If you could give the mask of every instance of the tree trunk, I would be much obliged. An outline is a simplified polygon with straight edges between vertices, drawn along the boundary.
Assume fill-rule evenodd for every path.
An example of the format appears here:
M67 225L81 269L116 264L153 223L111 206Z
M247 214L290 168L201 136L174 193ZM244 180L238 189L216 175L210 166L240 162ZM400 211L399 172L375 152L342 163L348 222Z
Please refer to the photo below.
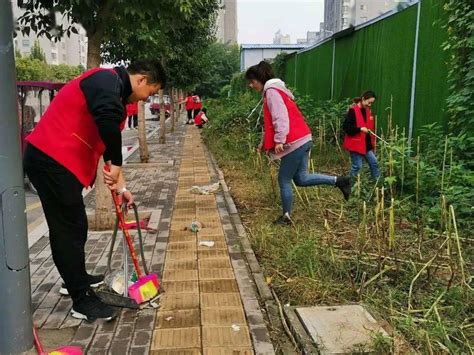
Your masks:
M175 130L175 89L173 88L171 88L170 97L170 115L171 123L172 123L170 132L174 132Z
M88 46L87 51L88 49L87 58L87 69L91 69L97 67L99 67L101 63L100 50L101 38L97 32L91 35L88 32Z
M176 110L176 120L178 123L181 115L181 104L180 99L181 95L181 91L180 89L176 89L176 106L175 104Z
M138 135L140 155L140 159L142 163L148 163L149 159L149 155L146 136L145 108L143 101L139 101L138 106Z
M165 144L166 140L166 125L165 106L163 94L163 90L159 90L160 113L160 129L159 140L159 144Z
M103 181L103 174L102 174L104 163L102 157L99 162L95 184L95 200L96 204L95 213L95 230L105 230L113 228L114 220L112 212L112 206L110 194L110 190L106 186ZM100 46L102 37L101 34L96 32L90 36L88 32L88 43L87 66L88 69L100 66L101 61L100 54Z

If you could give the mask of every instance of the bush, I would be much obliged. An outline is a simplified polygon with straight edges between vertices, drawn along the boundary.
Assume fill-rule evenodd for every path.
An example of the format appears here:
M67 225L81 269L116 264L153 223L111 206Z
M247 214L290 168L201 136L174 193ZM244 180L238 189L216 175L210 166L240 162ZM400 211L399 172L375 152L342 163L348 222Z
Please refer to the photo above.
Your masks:
M230 96L236 96L244 93L248 90L248 86L247 82L245 78L245 74L246 73L242 72L241 73L237 73L233 75L230 85L231 85Z
M81 66L69 66L64 64L56 65L48 64L38 59L33 59L28 57L24 58L20 58L16 57L16 63L17 81L43 81L66 82L80 75L85 69Z

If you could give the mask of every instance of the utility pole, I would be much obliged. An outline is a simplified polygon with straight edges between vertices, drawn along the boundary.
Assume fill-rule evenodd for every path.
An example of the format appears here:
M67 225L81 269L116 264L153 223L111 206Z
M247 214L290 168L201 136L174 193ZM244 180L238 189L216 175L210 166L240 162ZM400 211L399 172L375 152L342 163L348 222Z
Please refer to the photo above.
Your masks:
M0 235L0 354L17 354L31 349L33 345L33 335L31 309L31 290L29 270L29 261L26 219L26 211L23 181L22 162L16 86L16 77L13 40L13 16L10 0L0 0L0 66Z

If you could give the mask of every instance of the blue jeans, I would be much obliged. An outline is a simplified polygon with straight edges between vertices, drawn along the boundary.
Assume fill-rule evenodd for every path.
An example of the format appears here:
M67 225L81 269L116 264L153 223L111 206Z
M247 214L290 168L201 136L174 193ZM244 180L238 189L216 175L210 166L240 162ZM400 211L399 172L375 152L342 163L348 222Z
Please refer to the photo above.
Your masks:
M285 156L281 158L281 163L278 175L278 179L282 201L283 213L291 213L293 200L292 179L296 185L306 187L306 186L325 185L335 185L336 180L336 176L331 176L319 174L308 174L308 161L309 153L313 144L311 141Z
M369 150L365 156L355 152L351 152L351 162L352 162L350 174L351 177L355 177L358 173L362 166L362 160L364 157L369 166L371 173L372 178L375 180L379 179L380 173L377 159L373 150Z

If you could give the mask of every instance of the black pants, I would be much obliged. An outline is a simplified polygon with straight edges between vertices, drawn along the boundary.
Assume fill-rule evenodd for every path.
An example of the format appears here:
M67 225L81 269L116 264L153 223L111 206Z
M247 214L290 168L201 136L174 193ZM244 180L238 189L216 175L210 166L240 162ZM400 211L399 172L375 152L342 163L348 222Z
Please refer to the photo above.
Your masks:
M42 205L49 229L49 236L53 260L61 276L65 283L69 293L74 301L81 297L87 290L89 286L85 265L85 253L84 249L87 237L88 223L82 195L83 186L73 174L57 162L34 147L29 143L25 152L24 167L29 179L36 189Z
M189 120L193 119L193 109L188 109L187 112L188 121L191 121Z
M138 126L138 115L133 115L128 117L128 127L131 128L132 128L132 122L133 124L133 128L139 127Z
M194 110L194 114L193 118L197 118L196 117L201 110L202 109L196 109Z

